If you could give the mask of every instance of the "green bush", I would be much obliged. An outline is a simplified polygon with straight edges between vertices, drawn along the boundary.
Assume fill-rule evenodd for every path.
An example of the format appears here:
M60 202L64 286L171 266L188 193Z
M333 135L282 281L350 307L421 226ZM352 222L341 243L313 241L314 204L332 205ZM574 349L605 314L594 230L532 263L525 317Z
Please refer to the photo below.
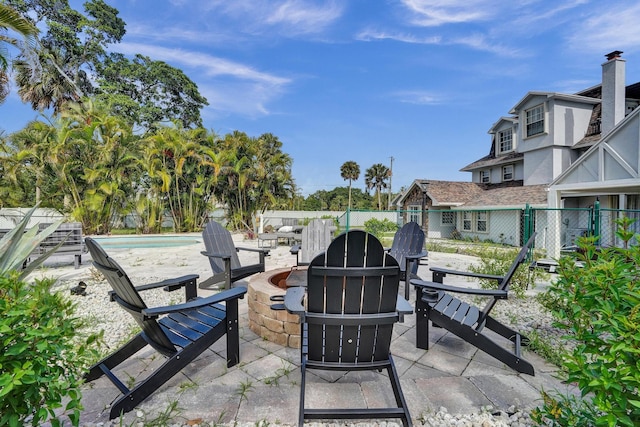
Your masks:
M90 347L98 337L94 335L83 337L79 332L82 328L82 322L74 316L74 305L61 295L52 291L53 279L38 280L32 286L19 280L14 273L0 278L0 425L18 426L28 424L35 426L49 419L54 426L60 425L56 414L63 406L63 398L67 397L64 412L75 426L79 424L82 375L88 364L98 355Z
M399 228L397 224L385 218L384 220L379 220L375 218L367 220L364 224L365 231L374 235L379 239L383 238L385 232L396 232Z
M547 291L548 295L541 301L552 311L558 326L567 332L567 339L573 340L575 346L564 356L563 367L568 381L577 384L583 399L563 395L558 392L544 394L544 405L533 412L533 419L540 424L556 426L639 426L640 420L640 247L627 245L634 235L628 230L632 221L626 217L617 221L619 228L616 234L624 244L623 248L597 249L597 237L580 238L578 244L580 249L577 263L574 258L566 257L559 260L558 279Z
M512 265L520 250L521 249L511 249L507 250L500 248L493 248L486 246L476 253L480 260L479 265L470 265L469 270L476 273L504 276ZM534 288L535 282L546 277L546 273L539 269L529 270L527 264L523 263L517 269L510 283L509 290L518 298L524 297L525 292L529 287ZM495 280L491 280L481 279L480 284L483 289L495 289L498 285Z

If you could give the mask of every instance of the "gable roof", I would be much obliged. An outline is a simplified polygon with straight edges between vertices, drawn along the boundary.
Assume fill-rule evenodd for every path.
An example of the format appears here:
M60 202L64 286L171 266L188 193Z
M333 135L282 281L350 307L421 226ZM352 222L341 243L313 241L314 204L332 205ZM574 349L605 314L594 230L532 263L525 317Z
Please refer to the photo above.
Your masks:
M478 209L491 207L510 208L518 208L523 207L527 204L531 206L547 206L547 187L546 183L541 185L526 185L490 188L480 193L464 204L463 209Z
M425 193L431 199L433 207L441 207L454 208L459 210L468 209L484 209L492 207L523 207L527 204L534 206L547 206L547 185L537 185L523 186L521 181L513 181L502 184L482 184L470 182L430 180L419 179L414 181L398 200L400 206L405 198L416 188Z
M601 99L586 96L566 94L563 93L551 92L529 91L509 112L509 114L517 115L519 110L533 97L542 96L548 99L558 99L568 101L576 102L580 102L588 104L596 104L601 102Z
M478 169L498 165L512 163L519 160L524 159L524 155L525 154L513 151L501 156L496 157L493 153L493 149L491 153L484 157L471 163L459 170L462 171L469 172Z

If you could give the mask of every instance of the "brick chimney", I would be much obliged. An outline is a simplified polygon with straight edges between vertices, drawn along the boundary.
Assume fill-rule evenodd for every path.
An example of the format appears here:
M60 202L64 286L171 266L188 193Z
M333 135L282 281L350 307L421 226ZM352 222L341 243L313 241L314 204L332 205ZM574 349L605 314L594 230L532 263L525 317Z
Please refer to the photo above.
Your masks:
M619 56L624 52L618 51L614 51L606 55L607 61L602 64L602 93L601 97L602 101L601 133L603 136L613 129L625 116L625 65L626 61Z

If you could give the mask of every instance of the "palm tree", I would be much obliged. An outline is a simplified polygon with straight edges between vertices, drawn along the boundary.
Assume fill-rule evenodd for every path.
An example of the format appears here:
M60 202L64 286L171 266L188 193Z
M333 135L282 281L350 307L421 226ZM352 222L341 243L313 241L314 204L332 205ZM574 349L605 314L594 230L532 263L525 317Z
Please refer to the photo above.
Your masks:
M351 207L351 197L352 181L358 179L360 174L360 168L358 164L354 161L347 161L340 167L341 173L341 177L345 180L349 180L349 187L348 208L350 211Z
M377 189L376 190L378 201L378 210L381 210L381 195L382 189L387 188L388 184L387 185L386 181L390 176L390 170L384 165L380 163L371 166L365 173L365 184L368 191L373 188Z
M15 10L5 4L0 3L0 103L2 103L8 94L8 76L7 71L9 67L8 51L4 45L7 44L15 46L24 51L33 46L35 36L38 32L37 28ZM22 44L16 39L4 34L8 30L18 33L23 38L26 44Z

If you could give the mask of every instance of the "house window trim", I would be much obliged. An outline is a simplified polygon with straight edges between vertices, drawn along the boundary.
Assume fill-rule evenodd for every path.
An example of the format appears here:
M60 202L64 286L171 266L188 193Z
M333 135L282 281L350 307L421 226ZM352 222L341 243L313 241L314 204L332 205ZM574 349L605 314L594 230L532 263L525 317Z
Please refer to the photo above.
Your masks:
M463 232L481 234L489 234L490 232L489 228L490 224L489 218L490 214L489 210L483 210L481 211L462 211L461 220L461 228ZM484 230L480 230L478 224L484 222ZM469 224L469 228L464 227L466 222L470 223ZM479 219L483 213L484 215L484 219Z
M423 214L422 209L422 205L414 204L410 204L412 205L408 205L408 210L407 208L408 214L408 222L414 221L414 215L419 219L415 222L422 226Z
M479 175L479 179L480 183L490 183L491 181L491 175L490 170L486 169L484 170L480 170ZM482 175L485 174L486 174L486 176ZM486 182L485 180L486 177Z
M507 165L503 165L502 168L502 182L514 181L515 179L515 165L513 164L509 164ZM506 174L506 170L507 168L511 168L511 177L509 178L505 178Z
M547 133L547 114L546 103L542 103L534 106L530 108L524 110L524 119L523 134L524 139L533 138ZM528 123L527 113L539 108L541 108L541 119L535 122ZM538 132L529 135L529 125L539 122L542 122L542 129Z
M456 212L452 211L443 211L441 214L441 226L455 226L456 222ZM451 218L448 222L445 222L445 218L446 216ZM449 214L450 215L445 215L445 214Z
M513 128L508 128L497 132L497 148L498 154L505 154L514 151L515 147L514 146L514 142L513 134L514 136ZM503 146L506 141L507 140L503 140L503 136L506 132L510 132L510 137L508 141L510 148L506 149L503 149Z

